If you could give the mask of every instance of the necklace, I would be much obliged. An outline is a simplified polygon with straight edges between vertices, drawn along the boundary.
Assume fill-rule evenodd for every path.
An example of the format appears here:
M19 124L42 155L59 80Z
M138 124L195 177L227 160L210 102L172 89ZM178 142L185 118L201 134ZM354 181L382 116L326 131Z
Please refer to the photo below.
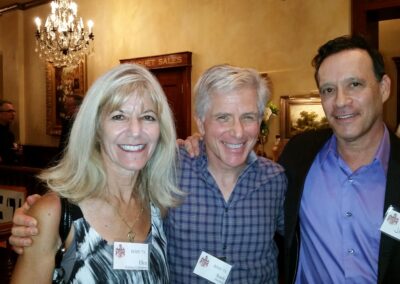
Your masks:
M118 209L110 202L111 205L116 212L119 217L128 228L129 230L127 236L129 242L134 242L134 241L136 234L133 230L133 228L136 224L138 221L144 210L144 207L142 206L140 211L136 217L132 225L129 225L127 221L121 215Z

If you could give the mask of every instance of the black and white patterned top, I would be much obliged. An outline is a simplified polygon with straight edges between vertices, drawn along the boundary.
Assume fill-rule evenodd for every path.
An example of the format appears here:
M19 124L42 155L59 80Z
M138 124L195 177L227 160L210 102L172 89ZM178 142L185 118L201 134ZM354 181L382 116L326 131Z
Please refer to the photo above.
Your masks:
M109 245L89 224L84 218L79 218L73 222L75 229L74 241L65 253L61 262L61 266L64 271L64 283L83 283L87 284L94 283L169 283L169 274L167 262L166 250L167 244L159 209L151 204L151 233L146 241L149 245L149 270L117 270L113 269L113 245Z

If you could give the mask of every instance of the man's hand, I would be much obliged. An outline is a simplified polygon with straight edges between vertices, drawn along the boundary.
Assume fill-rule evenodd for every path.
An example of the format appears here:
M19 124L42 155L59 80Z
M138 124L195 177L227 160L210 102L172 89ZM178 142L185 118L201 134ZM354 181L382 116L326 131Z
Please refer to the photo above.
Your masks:
M197 157L200 153L199 141L203 139L203 137L198 133L194 133L193 135L186 138L186 140L181 139L177 139L177 144L180 146L184 146L186 151L188 152L191 157Z
M16 253L21 254L23 253L23 247L32 245L32 241L31 236L39 234L37 227L37 220L27 215L28 211L35 202L41 198L41 196L36 194L27 197L26 201L23 206L17 209L14 214L13 219L12 235L10 236L9 241L12 246L12 248Z

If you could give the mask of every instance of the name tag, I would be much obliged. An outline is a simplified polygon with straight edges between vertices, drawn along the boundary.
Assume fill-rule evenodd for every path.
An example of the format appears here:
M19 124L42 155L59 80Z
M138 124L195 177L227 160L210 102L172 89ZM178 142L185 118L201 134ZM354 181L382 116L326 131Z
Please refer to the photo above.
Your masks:
M149 270L149 253L148 244L138 243L114 242L113 257L113 269L134 270Z
M400 214L398 211L397 212L393 206L389 206L389 207L385 215L383 223L380 229L382 232L398 240L400 240Z
M200 256L196 266L193 272L194 273L214 283L219 284L224 284L228 277L232 267L233 266L203 251Z

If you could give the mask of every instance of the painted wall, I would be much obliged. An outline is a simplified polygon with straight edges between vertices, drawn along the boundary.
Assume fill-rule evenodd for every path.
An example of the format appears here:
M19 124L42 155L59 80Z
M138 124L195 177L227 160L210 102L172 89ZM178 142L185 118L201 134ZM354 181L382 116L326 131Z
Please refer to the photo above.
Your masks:
M291 1L287 0L168 0L120 0L116 1L98 0L77 0L79 14L86 21L90 19L94 20L95 52L88 57L88 85L109 68L119 63L119 59L149 56L190 50L193 54L192 87L204 70L214 64L225 63L256 68L261 72L268 72L273 84L273 102L279 105L279 96L304 94L316 89L310 61L319 46L329 39L350 32L350 1L346 0L324 1L316 0ZM3 55L3 64L5 69L4 96L16 101L19 118L19 133L22 143L27 144L53 146L57 145L58 139L45 134L46 114L45 87L45 69L34 50L34 17L39 16L44 20L51 8L46 4L22 12L18 11L7 13L0 17L0 51ZM278 132L279 118L272 118L268 149L272 144L275 136Z
M12 127L13 131L16 135L17 140L25 141L25 109L24 96L25 98L24 81L24 50L23 46L24 40L23 22L24 16L22 11L14 11L16 12L4 14L0 18L0 53L2 53L2 64L3 68L2 73L2 95L3 99L12 101L14 104L17 111L18 111L16 120Z

